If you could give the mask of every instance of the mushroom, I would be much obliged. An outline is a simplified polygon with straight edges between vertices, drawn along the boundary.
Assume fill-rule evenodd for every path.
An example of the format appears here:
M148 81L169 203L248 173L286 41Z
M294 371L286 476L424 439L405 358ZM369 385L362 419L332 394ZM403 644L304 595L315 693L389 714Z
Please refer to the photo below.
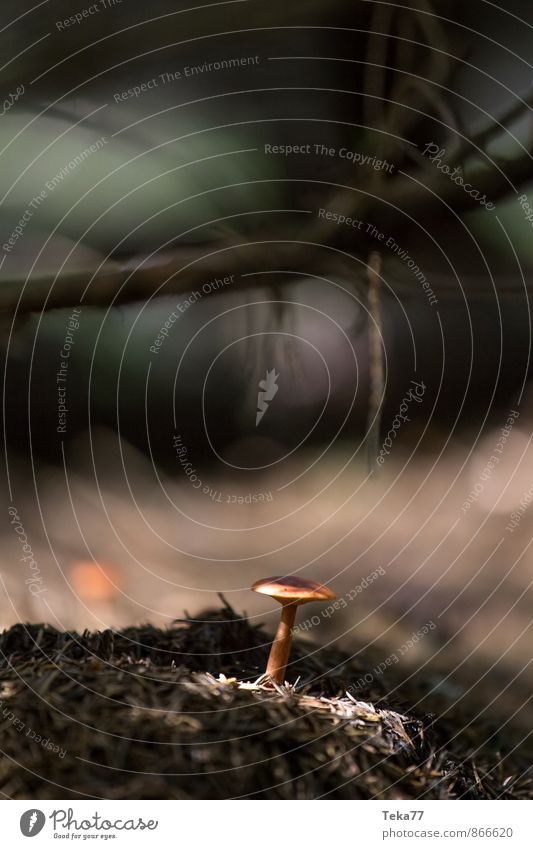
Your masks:
M292 630L295 620L296 610L298 606L312 601L333 600L336 596L329 588L312 580L308 580L292 576L286 577L277 576L258 580L252 586L252 590L272 597L282 605L280 622L271 649L265 673L275 682L279 684L283 683L291 648Z

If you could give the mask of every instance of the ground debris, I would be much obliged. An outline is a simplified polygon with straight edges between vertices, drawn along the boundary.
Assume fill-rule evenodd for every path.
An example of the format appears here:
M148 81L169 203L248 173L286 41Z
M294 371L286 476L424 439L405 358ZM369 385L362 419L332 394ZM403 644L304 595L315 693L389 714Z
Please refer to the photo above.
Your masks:
M383 680L356 697L348 686L375 664L375 658L358 655L357 663L332 650L307 652L301 643L295 647L297 683L274 686L263 674L270 643L269 635L224 604L223 608L177 622L166 631L149 626L96 633L61 632L49 626L19 624L0 634L0 730L3 754L0 758L0 795L11 798L140 798L277 798L281 799L346 798L414 799L419 798L532 798L530 757L519 747L507 758L501 750L483 745L490 736L481 728L479 741L460 735L465 717L457 716L455 729L449 713L442 728L437 715L417 715L404 706L416 702L416 694L399 690L397 704L385 703Z

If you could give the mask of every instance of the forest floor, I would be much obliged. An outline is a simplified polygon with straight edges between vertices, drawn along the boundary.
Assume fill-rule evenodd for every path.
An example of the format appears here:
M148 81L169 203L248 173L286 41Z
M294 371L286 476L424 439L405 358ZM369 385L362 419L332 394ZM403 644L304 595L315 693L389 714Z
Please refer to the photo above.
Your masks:
M201 799L253 798L300 799L330 798L345 799L533 799L532 751L520 735L514 740L512 730L484 717L475 721L439 689L419 707L430 686L420 675L397 683L393 666L378 674L375 667L384 657L367 650L351 658L331 648L320 649L295 639L290 685L271 688L262 678L271 637L224 601L221 607L163 630L150 626L82 633L60 631L45 625L14 625L0 635L0 729L1 733L0 792L3 798L30 799L134 798Z

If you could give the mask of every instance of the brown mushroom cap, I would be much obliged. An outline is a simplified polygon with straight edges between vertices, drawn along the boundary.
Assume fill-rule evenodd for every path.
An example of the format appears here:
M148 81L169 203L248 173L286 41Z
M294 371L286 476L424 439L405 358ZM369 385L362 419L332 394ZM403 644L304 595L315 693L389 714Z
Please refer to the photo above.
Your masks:
M312 601L331 600L336 598L335 593L327 587L315 581L294 576L285 577L281 576L276 576L256 581L251 587L253 591L268 595L280 602L301 604Z

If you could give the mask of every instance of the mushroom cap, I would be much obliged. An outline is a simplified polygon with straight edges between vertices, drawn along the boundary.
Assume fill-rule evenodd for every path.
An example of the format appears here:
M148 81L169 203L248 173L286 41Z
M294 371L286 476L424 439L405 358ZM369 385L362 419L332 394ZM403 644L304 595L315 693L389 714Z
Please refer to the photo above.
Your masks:
M252 586L252 590L272 597L280 602L301 604L312 601L327 600L332 600L336 598L335 593L327 587L315 581L294 576L276 576L256 581Z

